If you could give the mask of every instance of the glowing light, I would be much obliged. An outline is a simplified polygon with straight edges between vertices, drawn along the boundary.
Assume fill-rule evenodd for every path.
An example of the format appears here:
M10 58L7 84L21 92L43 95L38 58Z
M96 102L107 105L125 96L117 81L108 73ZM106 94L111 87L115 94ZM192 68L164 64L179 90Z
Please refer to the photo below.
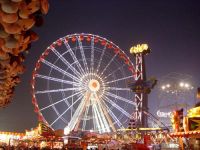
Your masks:
M181 88L182 86L183 88L184 84L182 81L179 85L180 85Z
M67 135L70 133L70 128L68 126L64 128L64 134Z
M98 81L94 79L90 80L88 85L89 89L93 92L96 92L100 89L100 85Z
M195 88L188 83L181 82L180 84L179 82L179 86L182 88L188 89L193 90L191 89Z
M1 140L4 140L8 137L4 134L1 134L0 137Z
M190 86L188 85L190 84L186 83L183 85L187 88Z
M164 86L160 87L164 90L166 87Z
M138 45L131 47L130 52L132 54L144 53L145 52L150 49L148 49L148 45L146 44L138 44Z
M169 118L171 114L171 112L161 112L159 109L157 112L157 116L163 118Z
M142 44L143 49L146 50L148 49L148 45L146 44Z

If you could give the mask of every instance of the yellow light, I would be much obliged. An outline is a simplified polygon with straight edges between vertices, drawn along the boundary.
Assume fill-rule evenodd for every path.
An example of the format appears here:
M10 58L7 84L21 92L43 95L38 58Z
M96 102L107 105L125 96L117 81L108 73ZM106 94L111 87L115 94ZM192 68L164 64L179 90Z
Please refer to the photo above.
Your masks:
M144 49L143 49L142 45L141 47L138 47L138 51L141 53L142 53Z
M146 44L142 44L144 50L147 50L148 49L148 45Z
M135 49L136 48L132 47L131 46L130 53L135 53Z
M190 117L200 117L200 106L198 107L193 108L189 110L188 109L188 113L187 116Z
M130 52L132 54L134 54L143 53L143 52L148 50L148 45L146 44L138 44L138 45L131 47Z

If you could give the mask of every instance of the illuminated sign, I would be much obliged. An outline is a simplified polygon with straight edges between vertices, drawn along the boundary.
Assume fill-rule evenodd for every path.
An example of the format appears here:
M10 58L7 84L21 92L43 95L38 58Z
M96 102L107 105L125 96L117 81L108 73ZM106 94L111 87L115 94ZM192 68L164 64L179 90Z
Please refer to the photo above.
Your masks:
M157 114L158 117L163 118L170 118L171 112L161 112L159 109L156 114Z

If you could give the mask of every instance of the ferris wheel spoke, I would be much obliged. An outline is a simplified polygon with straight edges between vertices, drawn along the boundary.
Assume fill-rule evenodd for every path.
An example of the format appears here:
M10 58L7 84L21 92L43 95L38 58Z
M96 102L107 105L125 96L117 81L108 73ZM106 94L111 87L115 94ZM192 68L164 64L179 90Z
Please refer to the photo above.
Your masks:
M101 132L105 132L105 126L101 117L99 110L98 111L97 107L95 103L94 108L96 115L97 119L98 119L100 124L99 127L98 131L101 133Z
M120 121L118 119L114 114L112 111L107 105L102 98L102 102L104 106L105 106L108 111L107 111L113 119L115 122L116 124L117 122L118 127L123 128L124 128Z
M105 95L115 98L121 101L123 101L132 105L136 106L135 102L132 101L122 97L109 92L106 92L105 90Z
M79 77L82 75L68 62L55 48L51 48L51 49L57 57L61 59L63 63L71 69L72 72L73 70L73 73Z
M85 74L85 72L82 67L76 56L70 46L66 40L67 39L64 39L64 43L65 47L69 50L70 55L71 55L74 62L78 62L76 64L78 68L81 73L81 74Z
M78 82L79 82L79 78L78 78L75 76L67 72L55 65L51 63L46 60L43 59L42 62L52 68L56 70L65 75L66 75L72 79Z
M107 87L105 88L109 90L122 91L130 91L130 88L123 88L111 87Z
M80 39L80 37L78 37L78 42L81 54L84 66L85 69L86 67L86 71L89 72L88 69L89 71L88 67L85 55L83 48L82 43Z
M79 114L78 118L79 118L76 124L74 129L77 130L80 124L81 120L85 119L83 117L83 116L85 112L88 113L88 112L85 111L89 111L87 110L90 102L90 96L91 94L87 92L86 92L84 100L85 102L83 108Z
M102 60L102 59L104 55L106 49L107 43L106 43L103 49L103 52L101 54L100 59L97 66L97 71L98 73Z
M54 103L40 109L40 111L42 111L55 105L61 102L66 101L71 98L81 93L80 91L66 98L60 100Z
M52 122L50 126L52 126L52 125L56 123L54 122L57 122L69 109L75 105L73 104L75 104L79 101L81 101L79 100L83 97L81 96L70 106L60 115Z
M111 127L113 124L114 123L110 122L108 123L108 121L112 121L108 119L110 118L106 117L107 116L104 108L103 105L100 104L99 99L97 99L97 107L100 113L100 117L102 118L104 126L105 126L105 132L110 132L110 128L109 123L110 123Z
M129 118L132 118L131 114L130 114L127 112L121 107L114 102L110 100L107 96L104 96L106 101L111 104L111 105L117 109L119 109L117 110L123 113L123 114Z
M91 71L93 74L94 68L94 35L93 38L91 40L91 63L90 66L91 64L90 68L91 66Z
M97 132L101 130L100 122L99 121L96 110L95 111L95 106L92 101L92 106L93 120L94 130L97 131Z
M123 65L119 67L115 70L111 72L111 73L104 77L107 78L112 75L116 73L117 71L122 69L125 65L124 63Z
M103 128L104 130L104 124L102 122L101 117L98 116L100 116L98 110L97 109L96 102L94 96L96 95L92 94L94 95L91 95L90 99L93 113L93 123L95 130L98 130L96 131L101 133L102 131Z
M69 101L66 100L64 101L67 105L68 108L71 104L73 104L74 100L73 98L75 97L73 96L70 101L71 101L71 103L70 105ZM75 110L74 109L72 106L71 111L71 112ZM62 91L62 96L65 97L65 95ZM80 95L77 95L78 98L81 94L78 94ZM75 92L74 91L72 95L74 95ZM69 98L68 96L67 98Z
M81 116L84 112L85 107L88 100L88 93L86 93L83 98L81 102L74 113L68 125L69 129L73 130L75 127L76 126L78 128L81 117Z
M81 85L76 82L69 81L56 78L52 77L39 74L35 74L35 78L36 77L49 80L57 82L62 83L70 84L75 86L79 86Z
M67 88L63 89L50 90L36 91L35 94L39 94L50 93L58 92L69 91L75 91L73 90L77 91L81 89L79 88Z
M101 73L102 76L103 74L109 66L113 61L117 55L119 53L116 53L109 62Z
M84 115L83 121L82 130L85 130L86 126L86 120L88 120L87 116L88 118L89 106L86 106L86 109Z
M94 111L95 113L97 118L96 119L98 125L99 123L98 127L98 131L101 133L102 132L106 132L106 127L107 129L106 125L107 126L106 124L108 124L104 122L102 116L103 116L101 110L97 107L97 103L95 102L93 103Z
M107 110L105 106L104 104L103 106L102 99L99 99L97 93L96 95L97 99L97 103L99 107L103 113L104 124L107 126L107 130L109 130L106 132L110 132L110 129L109 124L114 132L116 131L116 130L112 121L109 115L108 114Z
M131 78L133 78L132 74L131 76L129 76L117 79L104 83L107 84L119 81L124 80Z

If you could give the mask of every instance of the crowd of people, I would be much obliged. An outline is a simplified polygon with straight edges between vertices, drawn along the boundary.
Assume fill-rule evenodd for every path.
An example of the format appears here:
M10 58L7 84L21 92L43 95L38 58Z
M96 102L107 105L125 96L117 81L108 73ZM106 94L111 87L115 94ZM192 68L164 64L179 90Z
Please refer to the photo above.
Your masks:
M39 38L37 34L32 30L33 26L40 27L43 23L43 15L47 14L49 9L49 5L48 0L0 0L0 107L4 107L11 102L11 98L12 98L15 87L20 81L19 75L25 71L25 67L23 64L25 58L24 56L31 46L31 43L35 41Z
M49 149L54 150L68 150L64 148L58 149L60 148L52 148L46 147L46 148L32 147L18 146L9 146L11 147L6 146L2 146L1 148L0 146L0 150L51 150Z
M50 149L55 150L60 150L67 149L66 146L63 145L59 146L53 145L53 143L50 145L43 146L36 144L32 144L34 143L30 144L29 142L29 144L25 142L20 142L18 143L13 144L15 145L11 144L10 145L7 143L0 143L0 150L46 150Z

